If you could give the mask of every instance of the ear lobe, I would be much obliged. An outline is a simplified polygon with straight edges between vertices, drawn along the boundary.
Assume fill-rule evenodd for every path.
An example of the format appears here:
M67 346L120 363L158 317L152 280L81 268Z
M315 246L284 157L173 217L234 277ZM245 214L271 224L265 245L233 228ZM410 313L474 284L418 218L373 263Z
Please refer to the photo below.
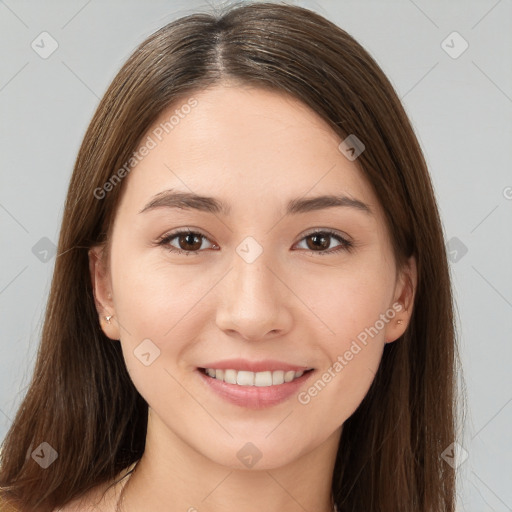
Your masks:
M95 304L99 317L101 327L106 336L114 340L119 340L119 333L118 324L115 320L115 312L113 303L110 279L110 275L106 268L103 255L104 246L95 246L89 250L88 254L89 260L89 268Z
M395 317L388 325L386 330L385 341L387 343L393 342L403 335L409 324L412 316L417 284L417 267L415 257L410 257L408 261L401 271L396 286L393 304L396 305L392 308L397 312ZM399 303L400 308L396 307Z

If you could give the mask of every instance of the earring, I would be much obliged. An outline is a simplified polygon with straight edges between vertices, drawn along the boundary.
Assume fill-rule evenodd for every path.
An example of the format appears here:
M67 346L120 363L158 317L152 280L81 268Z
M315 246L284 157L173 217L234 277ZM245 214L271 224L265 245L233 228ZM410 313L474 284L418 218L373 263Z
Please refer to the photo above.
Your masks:
M105 316L105 318L108 324L110 324L110 321L113 316L114 315L108 315L110 316Z
M398 321L397 319L397 324L400 325L404 322L402 321L404 320L400 319Z

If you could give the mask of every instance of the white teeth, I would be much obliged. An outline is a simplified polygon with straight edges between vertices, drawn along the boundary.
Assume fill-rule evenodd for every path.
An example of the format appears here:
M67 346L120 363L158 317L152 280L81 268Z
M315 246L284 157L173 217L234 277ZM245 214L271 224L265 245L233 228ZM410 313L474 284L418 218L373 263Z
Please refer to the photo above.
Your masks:
M266 371L262 372L258 372L254 374L254 385L257 386L262 387L266 387L273 384L272 372L270 371Z
M284 381L286 382L290 382L294 379L295 375L295 372L293 371L287 371L284 375Z
M254 379L255 375L253 372L245 371L238 371L236 381L238 385L247 386L253 386L254 384Z
M280 370L272 372L272 384L275 385L281 384L284 383L284 371Z
M223 379L226 383L235 384L237 383L237 373L235 370L227 369L228 370L224 370L224 377Z
M274 385L279 385L293 380L302 376L305 371L287 371L279 370L273 371L253 372L242 370L238 371L233 369L226 369L226 370L207 368L205 370L206 374L215 379L223 381L230 384L236 384L242 386L249 386L266 387Z

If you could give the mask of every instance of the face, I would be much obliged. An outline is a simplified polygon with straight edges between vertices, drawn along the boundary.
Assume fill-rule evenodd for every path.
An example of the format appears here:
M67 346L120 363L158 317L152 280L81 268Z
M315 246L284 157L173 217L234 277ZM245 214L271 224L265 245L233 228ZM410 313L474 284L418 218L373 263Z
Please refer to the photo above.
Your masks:
M272 468L291 462L339 434L344 421L353 413L366 395L379 365L385 343L395 341L407 327L413 294L407 276L415 283L414 262L402 272L397 270L382 209L356 161L349 161L338 148L341 140L317 115L297 100L266 90L222 84L193 95L163 113L143 139L147 153L124 180L122 197L116 214L107 262L98 247L91 252L91 268L97 304L101 315L114 315L109 323L101 322L106 335L121 342L126 365L134 384L149 404L152 428L181 441L210 460L226 466L244 468L240 448L250 452L249 441L263 455L257 468ZM162 129L177 109L171 128Z

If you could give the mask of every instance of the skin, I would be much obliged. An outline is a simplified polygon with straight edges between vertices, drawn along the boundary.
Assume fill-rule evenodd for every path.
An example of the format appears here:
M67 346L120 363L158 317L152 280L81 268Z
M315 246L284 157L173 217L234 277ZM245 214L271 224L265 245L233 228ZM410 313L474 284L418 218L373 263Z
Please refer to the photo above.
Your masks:
M90 251L91 277L102 328L109 338L120 341L132 381L150 406L146 450L124 491L123 510L257 512L331 511L330 493L332 474L343 423L355 411L369 389L381 359L384 345L397 339L406 329L412 310L416 280L415 260L399 271L396 266L382 208L355 160L351 162L337 149L341 140L320 117L300 102L278 93L226 82L193 95L199 103L125 178L122 198L116 214L107 259L99 246ZM256 411L226 402L207 388L194 370L202 363L235 357L257 360L270 358L315 368L316 375L303 386L306 391L346 351L361 332L397 303L403 308L308 404L301 404L295 395L278 405ZM139 213L156 194L171 189L219 198L232 207L229 215L163 207ZM324 194L341 194L363 201L372 213L350 207L333 207L305 213L283 215L287 200ZM191 249L176 236L166 247L156 244L160 237L180 227L201 233L195 255L174 254L168 247ZM312 249L310 230L333 229L355 244L352 250L331 251L341 246L336 238L327 236L326 249ZM160 349L160 356L147 367L134 354L134 349L148 337ZM264 251L250 264L235 251L248 235L254 238ZM236 453L249 441L263 454L250 470L241 463ZM113 511L125 480L108 492L99 509ZM155 127L179 106L173 105L154 123ZM85 498L91 503L98 494L99 488ZM114 315L108 324L104 315Z

